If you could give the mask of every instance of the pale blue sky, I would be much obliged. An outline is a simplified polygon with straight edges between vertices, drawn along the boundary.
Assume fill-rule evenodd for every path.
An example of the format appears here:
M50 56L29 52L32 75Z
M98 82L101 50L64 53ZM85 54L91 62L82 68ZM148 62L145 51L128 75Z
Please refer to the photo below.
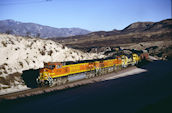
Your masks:
M60 28L66 28L77 27L85 29L92 31L96 31L103 30L107 31L115 29L122 29L134 22L143 21L151 21L156 22L165 19L171 18L171 0L0 0L0 20L11 19L18 21L25 22L30 22Z

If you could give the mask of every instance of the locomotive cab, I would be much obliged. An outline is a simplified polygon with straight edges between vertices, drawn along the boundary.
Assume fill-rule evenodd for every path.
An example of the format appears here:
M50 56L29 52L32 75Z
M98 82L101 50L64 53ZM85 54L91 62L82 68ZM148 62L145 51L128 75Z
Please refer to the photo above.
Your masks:
M138 64L138 63L140 60L139 56L135 53L132 54L133 64Z
M40 85L52 85L53 84L53 80L52 76L54 75L55 71L55 69L61 68L62 66L62 64L61 63L57 63L56 61L56 63L50 62L48 63L46 63L44 64L44 68L40 69L39 73L39 77L37 79L37 83Z

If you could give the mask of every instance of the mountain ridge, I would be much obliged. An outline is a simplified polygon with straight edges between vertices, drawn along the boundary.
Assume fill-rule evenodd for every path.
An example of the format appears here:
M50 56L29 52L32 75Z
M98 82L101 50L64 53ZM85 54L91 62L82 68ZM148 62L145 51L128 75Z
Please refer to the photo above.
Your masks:
M172 38L172 19L167 19L157 22L138 22L131 24L122 30L106 31L92 32L86 35L81 36L73 36L65 38L56 38L52 39L55 40L64 44L71 47L87 48L104 46L108 45L109 46L117 46L121 44L136 43L152 41L169 40L171 40Z
M83 29L75 27L71 28L57 28L44 25L37 24L35 23L30 23L32 22L24 23L19 21L11 20L13 19L8 19L6 20L0 20L0 33L15 34L15 35L24 36L39 37L43 38L58 37L65 37L79 35L84 35L90 33L90 31Z

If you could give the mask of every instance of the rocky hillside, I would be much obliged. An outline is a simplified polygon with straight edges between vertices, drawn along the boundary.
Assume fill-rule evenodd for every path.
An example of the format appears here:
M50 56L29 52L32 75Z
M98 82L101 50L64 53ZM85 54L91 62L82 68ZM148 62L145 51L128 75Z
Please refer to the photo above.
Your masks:
M64 44L67 46L74 48L80 49L86 51L90 51L91 48L97 48L116 47L121 46L119 47L134 49L145 49L150 48L154 46L157 46L159 51L160 50L165 50L169 51L169 49L171 50L172 43L168 43L172 41L172 19L169 19L158 22L137 22L130 25L125 28L126 29L120 30L115 30L107 32L103 31L95 32L82 36L75 36L66 38L56 39L51 39ZM166 45L165 48L162 46L161 45L160 43L164 43L162 45ZM164 53L161 51L160 51L160 53ZM130 48L133 47L135 48Z
M0 87L10 87L14 85L19 84L21 83L21 79L18 76L25 70L34 69L38 69L43 67L44 62L54 62L71 61L75 61L89 59L94 59L103 57L105 56L97 54L91 53L84 53L78 50L72 49L50 40L45 40L36 38L29 38L3 34L0 34Z
M58 37L65 37L69 36L82 35L90 33L90 31L78 28L55 28L47 26L45 26L33 23L24 23L12 20L1 20L0 23L0 33L15 34L15 35L24 36L39 37L43 38Z

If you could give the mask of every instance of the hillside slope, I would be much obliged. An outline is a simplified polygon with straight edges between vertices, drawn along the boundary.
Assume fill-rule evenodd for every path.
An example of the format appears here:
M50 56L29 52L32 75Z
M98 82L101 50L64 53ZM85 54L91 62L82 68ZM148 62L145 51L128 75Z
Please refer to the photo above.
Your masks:
M90 59L94 59L103 57L105 56L97 54L91 53L84 53L78 50L72 49L50 40L37 39L33 38L26 38L17 36L2 34L0 34L0 84L1 88L0 89L3 87L10 87L21 83L22 80L18 80L21 78L17 75L21 75L21 73L25 70L42 68L44 64L44 62L55 62L70 61L74 61Z
M95 32L82 36L75 36L66 38L56 39L52 39L57 41L72 47L101 47L106 45L111 46L118 46L122 44L136 43L152 41L169 40L167 39L171 40L172 38L172 19L168 19L163 21L152 23L154 22L140 22L134 23L128 26L124 29L122 30L117 30L106 32L105 31Z
M93 49L97 48L98 51L102 51L103 48L111 47L111 48L120 46L120 47L128 49L138 49L140 50L145 49L149 50L150 48L154 48L155 45L156 47L156 51L160 51L155 53L158 55L163 56L169 56L171 57L172 55L170 51L172 46L172 19L167 19L159 22L138 22L131 24L124 29L122 30L116 30L105 32L106 31L93 32L89 34L82 36L74 36L65 38L51 39L64 44L69 47L76 48L85 51L91 51L89 50L93 48ZM153 55L155 50L151 50L149 54Z

